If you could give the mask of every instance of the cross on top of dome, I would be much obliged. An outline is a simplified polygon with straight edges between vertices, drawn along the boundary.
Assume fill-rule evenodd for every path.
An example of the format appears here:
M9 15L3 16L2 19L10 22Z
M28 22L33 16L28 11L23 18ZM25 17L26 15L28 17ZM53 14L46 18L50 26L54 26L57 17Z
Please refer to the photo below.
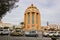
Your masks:
M37 7L35 7L32 3L31 6L30 6L26 9L33 8L37 9Z
M30 5L33 6L33 4Z

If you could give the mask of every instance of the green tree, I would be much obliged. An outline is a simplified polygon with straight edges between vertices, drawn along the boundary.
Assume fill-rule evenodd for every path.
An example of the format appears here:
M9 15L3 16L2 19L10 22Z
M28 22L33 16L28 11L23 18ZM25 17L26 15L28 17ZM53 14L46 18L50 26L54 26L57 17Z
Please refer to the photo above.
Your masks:
M13 25L13 29L15 29L15 25Z
M24 24L24 22L19 23L23 26Z
M21 22L20 24L23 29L24 27L24 22Z
M17 0L0 0L0 21L5 14L6 16L6 12L9 11L15 7L15 3L19 1Z

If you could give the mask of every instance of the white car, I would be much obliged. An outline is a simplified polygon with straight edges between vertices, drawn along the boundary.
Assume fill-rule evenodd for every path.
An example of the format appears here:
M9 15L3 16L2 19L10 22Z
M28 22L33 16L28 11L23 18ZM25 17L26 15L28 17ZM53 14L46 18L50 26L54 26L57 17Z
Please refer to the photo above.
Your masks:
M0 34L1 34L3 30L1 28L0 30Z
M54 35L57 36L60 34L57 32L55 32Z
M1 34L9 34L10 33L9 29L3 29L3 30Z
M47 37L49 33L50 32L43 32L43 36Z
M55 33L51 31L50 33L49 31L49 36L53 36L54 34Z
M25 32L25 36L29 35L29 32Z
M3 29L3 27L0 27L0 35L2 33Z
M57 36L60 34L57 32L52 32L54 31L50 32L49 31L49 36L54 36L52 35Z
M8 27L3 27L5 28L1 29L1 31L2 29L1 34L9 34L10 32L10 31Z
M58 32L58 37L60 37L60 32Z

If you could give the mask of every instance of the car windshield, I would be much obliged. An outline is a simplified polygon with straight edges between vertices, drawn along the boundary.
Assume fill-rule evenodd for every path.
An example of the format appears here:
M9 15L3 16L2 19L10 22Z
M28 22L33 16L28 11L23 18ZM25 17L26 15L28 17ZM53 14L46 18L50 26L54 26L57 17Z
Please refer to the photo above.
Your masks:
M32 31L29 33L36 33L36 31Z
M48 32L51 33L55 33L53 32Z
M8 29L4 29L4 31L8 31Z
M20 29L16 29L16 32L21 32L21 30Z
M4 29L8 29L10 27L4 27Z

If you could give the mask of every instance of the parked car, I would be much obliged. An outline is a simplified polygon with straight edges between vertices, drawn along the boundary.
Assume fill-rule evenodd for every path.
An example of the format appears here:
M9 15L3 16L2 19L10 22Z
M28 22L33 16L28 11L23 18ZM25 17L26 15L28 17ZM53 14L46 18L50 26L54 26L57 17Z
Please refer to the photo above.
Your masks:
M34 37L38 37L37 31L32 31L28 32L25 32L25 36Z
M49 32L43 32L43 36L46 37L49 35Z
M10 31L8 27L5 27L1 29L1 34L9 34L10 32Z
M14 30L10 33L10 35L17 36L23 36L24 34L24 32L18 28Z
M25 32L25 36L29 36L30 33L26 31Z
M54 34L54 32L52 30L50 33L49 31L49 36L53 36Z
M60 33L56 32L53 34L57 37L60 35L58 34Z
M49 36L52 36L53 35L57 37L58 36L58 32L56 31L51 31L50 33L49 31Z
M0 34L1 34L3 30L1 28L0 30Z
M60 37L60 32L58 32L58 37Z
M0 35L2 33L3 29L3 27L0 27Z

